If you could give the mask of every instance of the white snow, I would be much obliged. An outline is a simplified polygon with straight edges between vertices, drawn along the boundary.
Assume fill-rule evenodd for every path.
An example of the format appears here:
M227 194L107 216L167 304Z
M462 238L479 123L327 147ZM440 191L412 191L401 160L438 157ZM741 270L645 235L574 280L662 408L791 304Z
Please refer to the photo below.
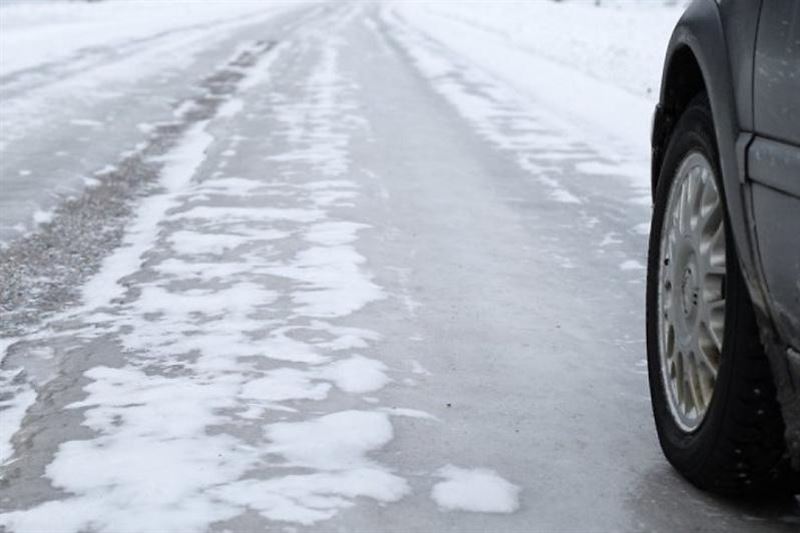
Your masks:
M19 427L29 407L33 405L37 396L36 391L26 382L16 380L19 370L0 370L0 389L3 393L3 398L0 402L0 417L2 421L0 425L0 466L5 465L12 455L14 451L11 440ZM0 353L0 362L4 359Z
M333 382L341 390L348 393L364 393L376 391L382 388L391 380L386 374L387 368L382 362L357 355L346 359L342 359L323 366L315 367L310 370L283 367L266 372L263 377L245 383L240 396L244 398L269 402L267 406L272 407L271 402L285 402L289 400L300 400L304 399L325 400ZM283 358L289 360L302 361L302 358L295 357Z
M100 272L88 281L82 289L83 301L87 308L96 308L109 303L124 294L126 288L119 282L125 275L135 272L140 265L142 254L151 247L158 235L160 222L164 217L169 209L175 206L174 196L189 183L192 177L204 160L205 153L214 138L205 131L208 122L201 122L194 125L181 142L170 154L161 173L160 183L164 189L164 193L148 197L142 203L124 238L122 246L104 260Z
M14 53L3 53L0 57L0 75L4 76L26 69L31 69L65 60L82 50L103 46L119 50L134 48L143 40L172 38L172 34L185 34L208 28L220 27L221 23L240 22L291 5L293 2L256 2L240 0L229 0L225 2L154 2L147 0L127 0L123 2L84 3L50 2L31 2L3 5L0 20L0 49L6 51L14 49Z
M54 527L60 531L198 531L250 509L270 519L307 525L331 517L365 497L386 504L400 499L411 490L407 481L369 456L394 438L391 415L425 417L421 410L386 412L378 408L337 410L324 403L331 391L355 397L378 391L392 381L386 364L368 355L380 337L376 332L347 324L355 312L384 297L383 289L374 282L357 247L359 234L370 227L341 217L360 193L354 183L341 177L350 169L346 145L358 120L342 120L340 110L353 95L339 79L336 50L327 51L307 88L308 96L281 110L286 126L264 141L267 150L288 141L291 163L278 161L259 186L253 179L223 175L197 180L210 172L206 156L215 141L209 132L217 117L193 127L164 160L159 191L143 200L121 246L83 289L84 307L71 315L113 328L125 355L122 367L98 366L86 372L85 398L68 407L82 412L93 437L63 442L45 471L49 482L69 495L63 500L4 515L1 522L17 532L53 529L52 516L69 515ZM301 164L311 178L301 183L270 181L285 166L287 175ZM281 208L236 205L254 191L270 205L279 198ZM293 418L263 426L270 410Z
M465 511L489 513L512 513L518 509L520 488L499 476L493 470L480 468L468 469L448 465L437 471L437 476L445 479L433 486L431 497L443 511Z
M639 261L635 260L626 260L620 264L620 269L624 271L637 270L644 270L645 266L640 263Z
M306 467L321 470L336 470L358 466L370 466L371 461L366 457L368 451L381 448L393 438L393 429L387 415L368 411L344 411L302 422L272 424L265 429L271 444L268 451L283 456L289 465Z
M324 382L315 382L315 374L295 369L282 367L268 372L262 377L245 383L240 394L242 398L273 403L291 400L322 400L326 398L331 385Z
M33 215L33 219L36 224L45 224L51 222L53 218L54 214L52 211L36 210Z
M244 107L244 102L239 98L232 98L227 101L220 107L218 112L218 116L222 118L231 118L237 115Z
M383 407L378 410L380 411L395 416L399 416L440 422L442 420L427 412L415 409L398 407Z
M457 78L466 64L503 90L495 94L496 108L502 108L510 101L522 108L535 109L534 116L570 134L570 138L588 142L611 161L604 169L596 165L578 167L587 172L608 173L629 178L633 185L643 190L649 187L649 129L660 82L661 66L670 34L682 11L681 7L644 2L598 7L587 1L558 2L429 2L395 3L385 9L384 18L396 27L407 25L413 28L402 40L421 68L462 112L469 105L468 117L477 120L476 113L485 115L484 104L464 104L464 95L453 94L452 82L441 77ZM506 145L534 144L542 148L552 147L555 139L511 138L500 140L489 115L484 117L489 136ZM554 199L580 197L571 190L569 197L556 188ZM442 47L438 54L430 53L438 46ZM464 79L473 78L473 74L461 74Z
M185 230L172 233L169 238L176 253L180 255L205 254L221 254L248 242L249 238L246 236L229 233L225 234L223 233L211 234L200 232Z
M383 290L361 273L360 266L365 260L351 245L334 244L327 246L314 246L299 252L291 263L270 269L271 273L299 282L299 287L292 297L303 314L314 317L329 317L349 314L361 308L367 303L384 297ZM353 240L356 226L348 225L331 234L323 235L331 242L349 242ZM319 240L322 236L318 233L312 237Z
M0 83L4 96L0 112L0 160L4 160L4 173L16 171L32 137L46 146L71 133L69 144L80 150L93 150L87 158L76 159L76 153L58 152L68 157L62 170L53 169L46 160L37 162L35 179L12 182L6 201L16 209L4 209L0 219L0 245L36 229L35 210L51 213L66 196L80 194L88 185L82 176L93 173L94 167L111 156L112 147L139 146L150 132L129 123L136 118L129 113L132 102L140 114L155 122L171 118L171 101L184 99L209 66L199 64L217 49L229 45L236 31L267 20L300 5L302 1L159 2L133 0L122 2L25 2L0 5ZM174 113L180 119L194 104L186 99ZM233 103L222 108L227 115L235 112L237 107ZM260 78L264 69L253 69L250 73ZM41 194L46 189L56 189L57 194Z
M477 132L500 150L511 155L520 167L526 170L549 191L550 198L557 202L567 204L579 204L584 203L577 189L567 184L569 177L560 175L560 171L548 163L552 158L552 153L541 151L549 147L566 150L565 157L578 158L588 148L580 142L580 137L566 135L562 129L552 127L552 120L547 118L537 106L473 64L455 55L450 51L431 44L413 30L397 26L397 36L422 72L430 81L435 89L445 97L474 127Z
M649 139L649 124L659 87L662 63L670 34L683 10L680 5L668 6L654 2L626 3L623 9L616 5L598 7L587 1L564 2L416 2L392 6L415 26L541 103L575 119L581 128L589 127L604 133L610 133L637 147Z
M350 358L337 361L320 369L319 375L336 383L337 387L346 392L355 394L373 392L382 388L391 380L386 374L387 368L385 364L377 360L367 358L359 355L355 355Z
M393 429L387 414L380 412L351 410L338 412L302 422L272 424L265 429L271 444L267 451L283 457L289 466L314 469L315 473L290 475L266 480L247 480L221 488L216 492L218 496L256 510L267 518L303 524L310 524L333 517L339 509L351 507L355 497L365 497L387 503L399 500L411 490L407 481L370 460L367 454L386 445L393 437Z
M618 244L623 242L619 237L617 233L613 232L608 232L603 238L598 245L601 247L610 246L608 245Z
M210 386L206 383L152 376L131 367L118 368L96 367L86 374L92 381L85 389L90 395L72 408L88 407L84 424L98 432L100 436L87 440L76 440L63 443L46 472L54 485L81 497L45 503L29 512L8 513L5 518L13 521L15 531L82 531L91 523L93 529L101 531L130 532L165 530L199 530L211 521L224 519L236 512L228 507L215 505L212 497L196 489L212 487L222 479L238 477L249 466L248 457L236 453L237 441L226 434L204 435L206 426L224 421L222 417L198 406L203 404L232 405L235 384ZM199 435L203 435L201 446L197 445ZM53 522L54 515L59 517L58 523Z

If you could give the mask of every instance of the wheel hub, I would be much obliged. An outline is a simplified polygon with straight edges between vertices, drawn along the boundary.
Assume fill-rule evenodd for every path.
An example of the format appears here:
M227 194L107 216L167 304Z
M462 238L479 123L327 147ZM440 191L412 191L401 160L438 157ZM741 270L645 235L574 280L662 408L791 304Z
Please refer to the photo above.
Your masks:
M696 314L696 310L698 302L699 292L699 285L696 274L697 268L691 264L685 267L681 285L681 300L683 313L687 321L691 321Z

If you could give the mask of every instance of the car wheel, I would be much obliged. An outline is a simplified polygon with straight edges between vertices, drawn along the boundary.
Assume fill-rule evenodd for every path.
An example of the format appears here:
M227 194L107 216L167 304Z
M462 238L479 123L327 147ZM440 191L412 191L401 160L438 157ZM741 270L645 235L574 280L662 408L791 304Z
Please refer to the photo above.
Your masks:
M790 474L785 452L784 427L768 362L760 341L752 305L741 273L728 222L710 106L704 94L694 99L677 123L669 143L657 184L649 247L646 303L648 367L652 404L661 448L671 464L697 487L722 493L739 494L785 487Z

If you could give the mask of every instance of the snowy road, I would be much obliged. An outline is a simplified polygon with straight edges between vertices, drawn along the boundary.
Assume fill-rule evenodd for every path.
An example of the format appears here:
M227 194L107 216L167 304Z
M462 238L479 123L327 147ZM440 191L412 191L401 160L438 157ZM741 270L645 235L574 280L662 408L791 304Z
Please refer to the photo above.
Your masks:
M125 152L116 148L136 138L109 131L108 151L77 146L67 152L88 154L74 165L110 169L75 191L76 199L55 211L37 233L3 249L2 402L0 524L10 531L542 531L796 531L800 520L798 500L735 503L699 493L675 475L660 454L650 414L643 343L644 254L649 207L647 193L629 176L647 168L635 148L609 153L581 130L414 24L402 11L342 3L285 10L231 25L197 54L190 70L166 74L161 97L175 103L174 115L164 120L156 104L142 117L133 111L142 94L122 93L107 100L145 137ZM30 146L38 154L53 152L56 134Z

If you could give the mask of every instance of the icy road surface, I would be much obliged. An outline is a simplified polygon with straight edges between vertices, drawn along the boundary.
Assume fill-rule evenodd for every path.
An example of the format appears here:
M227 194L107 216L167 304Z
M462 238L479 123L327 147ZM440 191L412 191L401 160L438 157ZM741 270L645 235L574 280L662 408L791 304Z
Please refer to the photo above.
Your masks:
M643 270L649 199L636 176L648 171L638 147L613 150L459 50L457 32L445 38L404 12L360 3L290 8L228 23L194 51L190 71L166 73L160 96L174 105L166 117L158 103L126 88L81 111L118 110L143 138L112 154L124 140L111 121L71 117L74 128L103 128L109 139L94 150L78 137L62 157L53 149L59 137L25 137L35 159L61 169L58 156L101 171L44 219L36 234L10 240L2 252L3 329L0 392L1 527L14 532L295 531L797 531L800 515L796 499L738 503L701 494L677 477L660 455L651 419L643 348Z

